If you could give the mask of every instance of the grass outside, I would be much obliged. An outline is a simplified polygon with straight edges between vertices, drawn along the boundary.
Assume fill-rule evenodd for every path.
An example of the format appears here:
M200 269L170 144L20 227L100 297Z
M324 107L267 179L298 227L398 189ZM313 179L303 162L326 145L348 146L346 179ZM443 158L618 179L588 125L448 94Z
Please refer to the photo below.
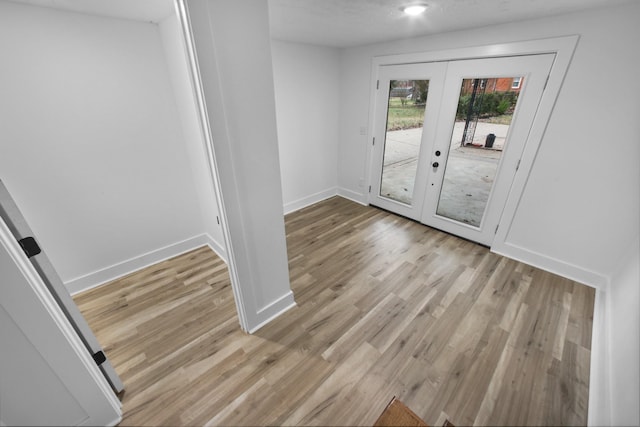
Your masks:
M424 119L425 108L424 104L418 105L412 100L394 97L389 100L387 127L387 131L392 131L422 127Z
M479 121L480 122L505 125L510 125L512 120L513 114L514 113L509 113L511 114L506 114L495 116L483 118L480 118Z
M420 104L416 105L413 100L394 97L389 100L387 127L387 131L401 130L422 127L423 125L425 110L425 104ZM480 118L479 122L498 124L510 125L513 114L505 114L496 116Z

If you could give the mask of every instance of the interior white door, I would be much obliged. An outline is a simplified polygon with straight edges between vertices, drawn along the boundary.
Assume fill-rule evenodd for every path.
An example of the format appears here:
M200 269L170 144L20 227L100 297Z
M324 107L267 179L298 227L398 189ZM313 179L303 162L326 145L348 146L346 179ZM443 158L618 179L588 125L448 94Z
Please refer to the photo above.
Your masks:
M435 137L447 63L439 63L391 65L380 67L378 76L374 125L373 154L373 164L369 190L370 194L369 202L374 205L416 220L420 220L427 180L427 165L429 158L429 150L425 151L424 146L433 146ZM406 112L406 116L397 114L400 110ZM402 105L402 109L392 108L397 105Z
M435 139L427 140L424 149L429 151L429 156L426 191L421 212L420 222L488 246L492 243L495 234L532 125L534 120L555 55L540 55L453 61L449 62L440 110L440 118ZM492 110L504 109L505 114L493 119L482 118L490 103L494 103ZM497 96L496 93L511 94Z
M29 252L29 259L40 276L76 331L80 339L84 342L87 349L93 356L98 365L115 392L119 393L124 389L124 385L110 362L82 314L79 310L45 252L39 247L32 231L9 192L0 179L0 217L7 225L13 234L14 238L24 247L25 253Z
M120 421L122 413L120 403L46 287L44 283L15 240L8 226L0 218L0 425L115 425Z

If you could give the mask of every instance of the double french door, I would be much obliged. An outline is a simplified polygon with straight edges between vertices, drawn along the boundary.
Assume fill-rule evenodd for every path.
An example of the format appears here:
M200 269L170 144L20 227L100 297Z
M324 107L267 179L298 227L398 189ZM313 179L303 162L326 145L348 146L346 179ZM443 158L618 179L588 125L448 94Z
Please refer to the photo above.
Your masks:
M555 54L379 66L374 123L374 140L370 203L431 226L489 246L493 239L549 74Z

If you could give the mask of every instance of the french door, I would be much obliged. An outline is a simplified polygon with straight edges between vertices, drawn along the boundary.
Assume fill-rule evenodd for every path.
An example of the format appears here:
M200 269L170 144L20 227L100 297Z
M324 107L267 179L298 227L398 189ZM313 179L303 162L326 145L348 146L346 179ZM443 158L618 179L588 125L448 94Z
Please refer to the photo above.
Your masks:
M494 236L548 77L555 55L546 54L513 57L466 60L417 64L380 66L374 125L374 140L370 203L445 231L490 246Z
M376 179L371 182L372 204L416 220L420 220L428 178L428 158L425 147L433 145L438 122L439 110L447 67L447 62L420 64L382 66L379 73L377 106L375 115L374 162L377 166Z

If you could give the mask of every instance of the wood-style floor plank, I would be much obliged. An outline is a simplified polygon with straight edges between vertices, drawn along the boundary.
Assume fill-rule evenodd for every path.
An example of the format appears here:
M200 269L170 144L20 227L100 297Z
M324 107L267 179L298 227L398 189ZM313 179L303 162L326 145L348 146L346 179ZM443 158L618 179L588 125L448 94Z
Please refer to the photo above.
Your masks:
M150 267L74 297L125 384L123 425L371 425L394 395L430 425L441 425L445 418L458 425L586 425L594 289L489 252L486 248L391 214L335 197L286 216L290 278L297 306L250 336L240 331L226 265L210 250L204 247Z

